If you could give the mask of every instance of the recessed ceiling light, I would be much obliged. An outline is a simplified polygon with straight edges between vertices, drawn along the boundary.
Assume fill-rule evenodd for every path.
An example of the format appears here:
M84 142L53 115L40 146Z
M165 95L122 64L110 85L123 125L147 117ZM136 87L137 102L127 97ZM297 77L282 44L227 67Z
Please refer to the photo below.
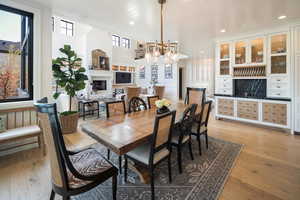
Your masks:
M280 20L287 18L287 16L283 15L282 15L277 18Z
M222 33L225 33L226 31L227 30L223 29L219 31Z
M129 24L133 26L135 23L134 21L130 21Z

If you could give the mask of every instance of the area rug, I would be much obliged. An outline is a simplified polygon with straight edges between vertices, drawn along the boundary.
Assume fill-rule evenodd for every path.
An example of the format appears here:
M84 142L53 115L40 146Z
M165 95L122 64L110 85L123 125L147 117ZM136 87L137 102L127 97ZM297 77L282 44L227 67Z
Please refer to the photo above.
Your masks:
M179 175L177 163L177 155L175 149L173 150L172 157L172 177L173 179L171 185L168 181L167 161L160 163L155 170L155 196L157 200L213 200L217 199L222 190L228 176L241 150L242 145L233 143L210 137L209 138L209 148L207 151L203 140L202 149L202 156L199 155L197 141L193 139L193 146L194 160L192 161L189 154L188 148L183 148L183 173ZM141 183L135 173L129 171L128 183L124 183L123 176L119 174L118 181L118 200L147 200L151 199L150 185ZM72 198L74 200L111 200L112 198L111 181L110 180L90 191ZM98 144L93 146L104 155L106 155L106 148ZM118 156L114 154L111 159L118 167Z

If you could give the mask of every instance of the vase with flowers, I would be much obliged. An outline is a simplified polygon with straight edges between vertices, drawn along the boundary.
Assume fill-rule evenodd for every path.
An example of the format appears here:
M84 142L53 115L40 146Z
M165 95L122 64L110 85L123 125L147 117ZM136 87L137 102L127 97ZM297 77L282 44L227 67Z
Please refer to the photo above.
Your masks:
M169 108L169 107L171 104L172 103L168 100L166 99L163 99L155 101L155 104L157 108L157 114L162 114L170 111Z

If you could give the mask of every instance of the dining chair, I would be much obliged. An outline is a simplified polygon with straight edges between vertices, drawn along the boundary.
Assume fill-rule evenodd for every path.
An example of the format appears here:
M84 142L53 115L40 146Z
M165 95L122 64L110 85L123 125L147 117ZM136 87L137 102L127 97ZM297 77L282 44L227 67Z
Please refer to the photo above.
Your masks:
M110 178L112 178L112 188L113 192L112 195L114 200L116 200L117 180L118 171L116 167L103 157L97 150L90 148L75 152L67 150L61 130L57 114L57 109L56 104L39 103L35 103L42 129L46 138L47 148L49 153L52 184L52 188L50 200L54 200L56 193L62 196L64 200L69 200L71 196L86 192L96 187Z
M154 126L153 133L150 140L146 143L139 146L133 150L125 154L125 164L124 169L125 167L124 178L126 183L127 181L128 159L129 159L147 168L150 174L151 180L151 199L153 200L155 199L154 182L154 170L156 166L164 160L168 159L168 168L169 182L171 183L172 179L171 172L171 149L170 143L173 125L175 119L176 111L172 111L167 113L156 116Z
M123 99L121 100L108 102L104 103L106 104L106 112L107 118L109 118L115 116L125 115L126 113L125 100ZM119 156L119 171L121 175L122 173L122 156ZM107 159L110 160L110 149L107 149Z
M126 111L130 110L129 109L129 104L130 100L134 97L138 97L139 96L141 92L141 88L139 87L127 87L126 90L125 102L126 104Z
M191 134L196 136L198 141L199 149L199 154L202 155L201 148L201 142L200 137L201 135L205 135L206 141L206 147L208 150L208 129L207 129L209 117L211 109L212 102L211 100L203 103L201 111L199 115L195 115L195 118L192 126L191 133Z
M156 108L155 101L159 100L160 99L159 96L149 96L147 97L148 105L149 109Z
M164 96L165 86L154 86L154 92L155 96L159 96L159 97L161 100Z
M134 112L142 111L143 110L147 110L147 106L143 99L142 99L138 97L133 97L129 102L129 113Z
M173 146L177 148L177 159L178 163L179 173L182 173L182 147L186 144L190 145L189 146L190 156L192 161L194 159L192 149L192 141L190 131L191 133L191 128L193 124L194 120L194 116L197 106L197 104L192 104L186 108L183 113L181 118L180 119L174 126L172 134L171 144L172 148Z
M202 108L202 104L204 103L206 96L206 88L195 88L187 87L187 93L185 101L185 103L189 105L192 104L196 104L198 105L195 113L196 115L200 114Z

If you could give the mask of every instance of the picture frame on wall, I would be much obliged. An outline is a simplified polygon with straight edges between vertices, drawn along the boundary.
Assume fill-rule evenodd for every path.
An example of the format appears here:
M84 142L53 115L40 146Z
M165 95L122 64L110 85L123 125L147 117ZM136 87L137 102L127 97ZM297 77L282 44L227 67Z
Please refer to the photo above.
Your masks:
M173 79L173 75L172 64L165 64L165 79Z
M145 66L140 66L139 73L140 79L145 79Z
M153 64L151 67L151 81L157 83L158 81L158 65L157 64Z

